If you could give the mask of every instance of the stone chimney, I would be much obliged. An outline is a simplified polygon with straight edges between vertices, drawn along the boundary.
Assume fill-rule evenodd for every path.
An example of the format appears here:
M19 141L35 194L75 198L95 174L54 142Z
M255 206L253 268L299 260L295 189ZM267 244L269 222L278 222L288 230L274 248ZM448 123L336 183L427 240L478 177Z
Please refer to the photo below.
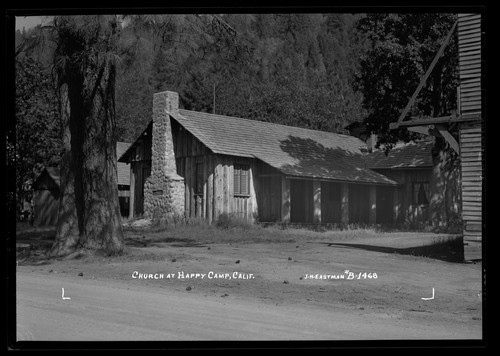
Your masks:
M154 94L153 101L152 153L151 170L151 175L147 179L144 186L144 218L156 220L163 220L169 222L173 219L182 218L184 214L184 193L185 189L184 184L184 179L177 174L175 155L170 118L171 115L176 115L178 111L178 93L166 91Z

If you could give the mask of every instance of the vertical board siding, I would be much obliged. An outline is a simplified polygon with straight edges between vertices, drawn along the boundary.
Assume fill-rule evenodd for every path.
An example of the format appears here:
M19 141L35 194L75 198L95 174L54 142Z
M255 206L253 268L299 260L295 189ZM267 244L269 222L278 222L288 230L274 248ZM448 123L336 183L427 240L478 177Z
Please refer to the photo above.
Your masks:
M222 174L222 192L221 190L222 196L222 211L225 213L229 213L229 179L228 175L229 171L229 162L227 157L222 158L222 165L223 169Z
M480 243L482 235L482 170L483 150L481 122L467 124L460 124L459 131L460 157L462 164L462 217L464 225L463 235L465 244L465 259L480 257ZM462 115L477 114L481 115L482 107L482 83L481 20L481 14L458 14L458 22L459 72L460 80L460 106L459 110Z
M397 170L380 169L376 171L400 183L402 185L395 189L393 199L394 203L394 211L393 213L395 222L403 223L418 224L423 223L428 219L428 214L413 202L413 194L412 189L413 183L426 182L431 183L432 168L427 169ZM432 191L433 187L429 185L429 190Z
M458 37L460 88L460 112L462 115L473 114L481 114L481 80L482 74L481 69L482 65L481 46L481 14L459 14L458 19Z
M464 240L480 240L482 231L481 227L482 213L482 150L481 126L479 123L475 125L471 124L468 125L462 124L459 137L461 149L462 171L462 215L464 222ZM474 231L470 230L472 225Z
M211 223L213 219L213 201L214 179L214 175L213 156L209 155L207 159L208 163L208 169L207 167L208 172L207 185L207 193L206 198L207 204L207 209L206 218L209 223Z

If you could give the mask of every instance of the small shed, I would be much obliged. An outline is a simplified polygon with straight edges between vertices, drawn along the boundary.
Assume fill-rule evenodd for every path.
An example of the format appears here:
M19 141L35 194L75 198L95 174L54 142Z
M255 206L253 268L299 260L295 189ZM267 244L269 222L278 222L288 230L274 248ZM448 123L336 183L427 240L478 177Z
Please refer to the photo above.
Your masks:
M60 170L56 167L47 167L41 173L33 185L34 193L34 209L33 213L35 226L48 226L56 224L58 211L60 190ZM129 212L130 186L130 165L122 162L117 162L117 179L120 208L122 216L127 216ZM117 142L117 156L120 157L129 147L131 143Z
M48 167L44 169L35 182L33 186L34 192L34 220L33 224L36 226L46 226L55 225L57 221L59 203L60 187L60 175L59 168L52 167Z

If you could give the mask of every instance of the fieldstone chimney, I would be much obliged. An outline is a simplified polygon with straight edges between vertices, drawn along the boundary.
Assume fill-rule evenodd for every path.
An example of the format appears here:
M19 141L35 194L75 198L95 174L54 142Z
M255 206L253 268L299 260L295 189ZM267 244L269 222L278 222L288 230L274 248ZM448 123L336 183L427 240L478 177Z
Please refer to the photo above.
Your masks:
M148 219L159 220L170 222L174 219L182 218L184 215L184 179L177 174L175 155L171 128L170 115L176 114L178 110L178 93L166 91L154 94L153 101L152 153L151 170L151 175L147 179L144 186L144 217Z

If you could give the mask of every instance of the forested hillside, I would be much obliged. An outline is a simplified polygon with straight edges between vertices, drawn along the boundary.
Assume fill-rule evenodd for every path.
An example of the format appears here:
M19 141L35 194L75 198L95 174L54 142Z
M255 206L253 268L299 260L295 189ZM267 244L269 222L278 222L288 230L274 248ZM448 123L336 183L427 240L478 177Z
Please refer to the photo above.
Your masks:
M330 131L343 132L343 127L349 123L363 118L362 95L353 90L354 73L358 69L360 56L367 47L364 38L356 28L356 21L364 15L340 14L231 14L225 15L177 15L131 16L124 21L116 87L116 106L119 141L133 141L151 119L153 92L170 90L179 92L182 108ZM50 45L42 50L36 47L28 49L24 55L38 58L50 71ZM227 25L224 30L234 33L234 43L228 43L226 35L209 23L216 16ZM201 37L199 28L203 25L208 29ZM22 36L19 30L16 36L20 40ZM162 31L157 30L160 23Z

